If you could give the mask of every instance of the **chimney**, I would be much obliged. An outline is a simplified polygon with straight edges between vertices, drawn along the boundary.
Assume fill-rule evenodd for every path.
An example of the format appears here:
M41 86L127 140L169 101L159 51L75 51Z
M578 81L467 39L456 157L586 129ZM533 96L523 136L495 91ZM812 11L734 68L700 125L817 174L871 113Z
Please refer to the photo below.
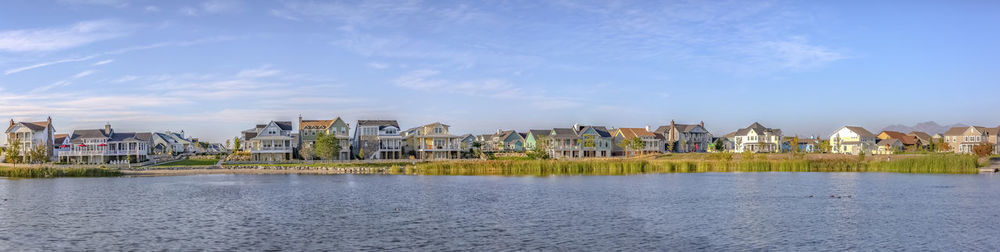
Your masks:
M108 123L110 122L106 123L105 128L105 134L110 135L112 134L112 129L110 123Z
M498 128L496 132L498 133L495 133L499 135L502 131L503 130Z
M13 119L10 119L10 126L13 126L15 123Z
M182 129L180 132L180 134L181 138L185 138L185 131Z
M650 125L646 125L645 128L645 129L647 132L651 132L651 128Z
M702 121L700 121L699 125L702 127L704 127L704 122Z
M673 120L671 120L670 124L671 128L674 128L675 124L675 121Z
M47 116L47 121L48 125L51 125L52 121L51 116L49 116L48 118Z

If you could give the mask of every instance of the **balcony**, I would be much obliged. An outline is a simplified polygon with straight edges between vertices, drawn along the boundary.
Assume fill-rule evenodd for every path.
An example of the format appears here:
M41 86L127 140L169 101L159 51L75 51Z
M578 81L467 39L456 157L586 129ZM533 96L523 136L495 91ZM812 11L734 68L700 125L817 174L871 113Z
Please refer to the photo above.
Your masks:
M146 155L149 151L144 149L140 149L138 150L61 150L57 152L59 156L102 156L135 155Z

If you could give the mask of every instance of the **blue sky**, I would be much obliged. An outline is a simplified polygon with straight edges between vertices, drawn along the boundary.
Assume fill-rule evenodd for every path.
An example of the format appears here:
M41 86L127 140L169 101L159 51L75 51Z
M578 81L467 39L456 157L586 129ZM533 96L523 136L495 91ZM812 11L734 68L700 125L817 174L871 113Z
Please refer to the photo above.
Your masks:
M145 131L186 130L189 134L216 141L238 135L238 131L269 120L293 120L300 114L313 119L342 117L352 124L359 119L398 119L404 128L439 121L452 125L454 133L484 133L495 130L564 127L576 123L626 127L702 122L718 136L757 121L795 135L826 134L845 124L860 125L874 131L891 124L930 121L996 126L1000 123L993 109L1000 105L996 89L1000 84L1000 33L995 32L1000 20L1000 3L993 1L528 1L251 1L229 0L191 1L66 0L62 1L8 1L0 13L0 119L41 120L51 114L59 132L100 127L107 121L120 130Z

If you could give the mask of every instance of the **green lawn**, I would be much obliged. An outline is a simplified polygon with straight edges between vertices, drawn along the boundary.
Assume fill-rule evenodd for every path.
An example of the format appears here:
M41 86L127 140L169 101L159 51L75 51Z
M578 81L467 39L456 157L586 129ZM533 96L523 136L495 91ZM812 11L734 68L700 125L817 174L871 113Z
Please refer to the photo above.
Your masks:
M161 167L166 166L212 166L218 163L219 159L189 159L174 162L159 164L155 166Z

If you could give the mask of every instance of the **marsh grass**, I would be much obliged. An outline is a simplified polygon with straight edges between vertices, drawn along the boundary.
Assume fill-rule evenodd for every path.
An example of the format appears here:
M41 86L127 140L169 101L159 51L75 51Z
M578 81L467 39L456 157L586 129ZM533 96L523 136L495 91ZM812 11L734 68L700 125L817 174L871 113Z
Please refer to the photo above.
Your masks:
M405 168L399 171L402 174L425 175L488 175L521 176L578 175L625 175L655 173L739 172L880 172L973 174L978 172L976 158L972 156L941 155L909 158L890 161L863 161L855 159L822 159L818 160L796 159L764 159L756 157L751 159L729 160L715 156L699 160L683 159L616 159L560 161L552 160L512 160L434 162L417 164L415 168Z
M123 175L122 171L102 168L60 168L44 167L40 168L20 167L0 167L0 177L17 178L44 178L67 177L114 177Z

